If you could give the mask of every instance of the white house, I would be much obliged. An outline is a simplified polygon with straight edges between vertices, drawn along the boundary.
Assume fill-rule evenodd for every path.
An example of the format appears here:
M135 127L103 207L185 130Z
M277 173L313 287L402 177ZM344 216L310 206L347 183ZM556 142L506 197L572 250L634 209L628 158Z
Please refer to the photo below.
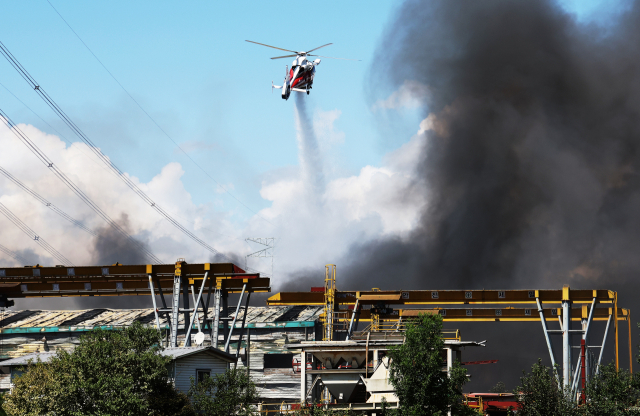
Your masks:
M187 393L191 385L191 378L197 381L202 380L205 375L210 376L224 373L229 367L230 363L236 362L235 356L209 346L200 346L198 347L189 347L167 348L160 353L161 355L171 357L172 361L169 369L169 373L177 390Z
M172 360L169 366L169 374L177 390L187 394L191 384L191 376L196 380L201 380L206 375L210 376L223 373L229 368L229 364L237 361L234 356L208 346L195 347L169 348L162 351L160 355L168 357ZM0 390L5 391L9 390L13 387L12 382L13 378L21 374L21 369L28 365L30 361L37 361L48 362L56 353L54 352L37 352L0 362Z

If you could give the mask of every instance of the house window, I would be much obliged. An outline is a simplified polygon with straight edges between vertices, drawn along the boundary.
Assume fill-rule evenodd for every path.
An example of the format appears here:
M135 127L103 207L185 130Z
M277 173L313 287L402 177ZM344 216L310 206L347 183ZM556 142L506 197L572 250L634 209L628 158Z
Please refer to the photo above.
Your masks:
M211 375L211 369L197 369L196 372L196 377L197 383L199 383L205 379L205 377L210 377Z

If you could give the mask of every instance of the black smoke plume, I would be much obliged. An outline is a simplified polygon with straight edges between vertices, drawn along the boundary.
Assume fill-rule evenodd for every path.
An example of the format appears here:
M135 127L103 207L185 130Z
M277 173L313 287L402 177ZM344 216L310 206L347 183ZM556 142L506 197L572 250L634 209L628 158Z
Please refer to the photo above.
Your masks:
M341 262L339 289L390 288L430 289L561 288L564 283L574 288L604 288L618 290L622 307L636 308L640 270L640 16L639 2L629 2L629 7L610 27L582 24L552 1L491 0L474 2L408 0L400 7L380 46L370 85L391 84L397 89L405 80L417 81L429 89L424 116L431 127L419 171L428 200L420 225L409 238L384 239L356 246ZM501 366L475 370L487 384L502 379L513 387L521 369L527 368L540 357L549 361L539 324L491 324L466 326L467 338L489 339L490 349L481 353L501 360ZM621 338L622 365L628 367L625 336Z
M99 265L109 265L117 263L124 264L144 264L149 263L145 255L137 248L135 244L109 225L105 226L97 230L97 235L94 239L93 255L92 264ZM127 214L123 213L118 221L118 223L123 229L129 233L131 228L130 221Z

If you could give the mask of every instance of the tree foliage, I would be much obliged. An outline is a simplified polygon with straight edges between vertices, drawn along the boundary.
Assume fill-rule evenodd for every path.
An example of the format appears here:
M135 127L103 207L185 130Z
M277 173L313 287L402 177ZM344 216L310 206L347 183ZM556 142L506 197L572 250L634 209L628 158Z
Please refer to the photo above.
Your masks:
M222 374L217 374L212 377L205 376L203 380L197 381L192 378L191 385L188 395L192 402L195 410L200 414L211 416L246 415L251 415L253 409L252 405L258 401L257 391L254 384L245 370L235 369L230 369Z
M600 415L616 416L629 415L640 415L640 409L637 402L640 398L640 381L637 375L630 374L627 370L621 369L616 371L614 364L605 365L600 367L599 374L590 381L587 385L585 391L587 399L583 409L585 415L593 416Z
M60 351L47 363L38 362L29 364L24 374L14 380L15 386L11 394L7 395L3 406L9 415L65 415L76 416L97 415L156 416L193 415L186 395L178 393L170 382L167 369L170 359L159 355L159 334L155 329L143 327L139 322L121 331L94 330L83 336L73 352Z
M611 364L600 367L599 374L590 379L585 388L585 400L579 406L576 402L576 397L571 397L559 387L555 377L548 368L539 362L533 365L531 373L524 375L521 379L522 385L516 388L514 392L517 396L518 406L517 415L534 416L550 415L567 416L579 415L590 416L615 416L640 415L638 404L640 397L640 381L638 377L623 369L616 371L615 366Z
M571 400L565 392L559 385L554 372L549 368L543 365L540 360L532 366L531 373L527 374L523 371L523 377L521 377L521 385L517 387L514 393L516 394L518 406L517 412L518 416L546 416L550 415L563 416L579 415L578 410L575 404L575 400Z
M401 415L446 415L449 410L455 415L473 414L471 410L461 403L462 394L461 390L467 379L466 372L457 361L448 375L443 369L443 355L444 341L442 337L442 316L435 314L421 314L416 320L407 322L407 327L404 343L390 350L390 380L395 389L400 402L400 407L397 412Z

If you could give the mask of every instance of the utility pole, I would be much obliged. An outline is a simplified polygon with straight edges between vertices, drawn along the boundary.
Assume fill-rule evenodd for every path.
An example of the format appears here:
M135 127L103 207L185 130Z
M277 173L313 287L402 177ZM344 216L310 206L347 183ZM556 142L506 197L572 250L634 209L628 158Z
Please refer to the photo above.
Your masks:
M245 270L247 265L247 259L250 257L256 257L271 258L271 278L273 278L274 266L274 251L276 238L272 237L256 237L252 238L246 238L245 241L255 243L265 247L262 249L247 255L245 258Z

